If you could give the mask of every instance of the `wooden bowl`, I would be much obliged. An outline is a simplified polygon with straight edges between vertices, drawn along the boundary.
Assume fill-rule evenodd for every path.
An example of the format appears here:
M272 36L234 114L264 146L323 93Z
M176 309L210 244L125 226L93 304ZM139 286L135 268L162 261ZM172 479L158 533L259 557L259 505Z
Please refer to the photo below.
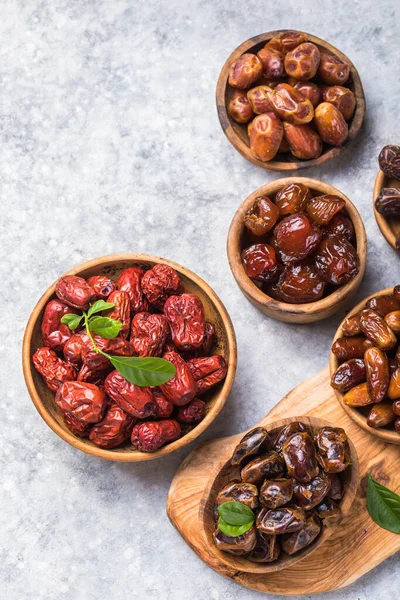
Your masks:
M247 197L239 207L232 220L228 235L227 250L230 267L239 287L248 300L256 307L267 315L278 320L291 323L308 323L324 319L332 315L341 308L356 291L362 280L366 264L366 232L360 215L353 203L341 192L332 186L315 179L300 177L290 177L272 181L260 187ZM243 222L245 214L259 195L274 196L281 188L292 183L302 183L308 187L314 195L329 194L334 194L345 200L346 204L345 208L354 226L357 244L357 250L360 260L360 272L348 283L340 287L329 295L315 302L299 304L292 304L278 301L264 293L246 274L241 259L242 241L244 230Z
M223 355L228 365L227 375L225 380L205 394L203 398L207 404L205 417L197 426L184 436L152 453L146 453L135 450L129 443L124 446L113 449L100 448L87 439L76 437L66 426L54 399L54 393L47 388L41 376L35 369L32 362L32 357L37 348L43 346L41 334L41 322L45 306L55 295L56 282L51 285L36 305L29 319L25 332L23 343L23 368L26 384L33 403L44 420L61 438L76 448L98 457L116 461L136 462L155 459L182 448L191 442L207 429L223 407L231 389L235 375L237 360L237 351L235 335L231 320L224 306L216 294L199 276L187 269L171 261L150 255L125 253L100 257L82 264L68 271L65 275L77 275L86 278L98 274L106 274L115 280L123 269L133 266L139 266L147 269L157 264L167 264L179 273L186 291L197 295L204 304L206 320L214 324L216 332L212 352Z
M227 108L234 90L228 83L229 74L232 62L245 53L256 53L263 48L268 41L277 35L290 30L278 30L258 35L242 43L227 59L222 69L218 80L216 92L216 99L218 114L221 126L227 138L238 151L249 161L265 169L276 171L287 171L320 165L337 156L355 139L359 132L363 121L366 107L364 92L360 78L356 69L352 63L343 53L327 42L313 35L306 33L309 42L314 43L323 52L335 55L350 66L350 75L346 86L353 91L356 99L356 108L352 119L348 122L349 128L349 136L342 146L334 147L324 144L323 152L318 158L310 160L300 160L290 154L278 153L274 159L268 162L261 161L254 156L250 150L247 129L247 124L238 124L229 116Z
M342 407L355 422L366 431L372 435L386 441L386 442L400 445L400 434L392 429L384 428L375 429L368 426L366 416L357 408L351 407L344 403L342 393L332 388ZM361 310L369 299L376 296L380 296L390 294L393 292L393 288L386 288L367 297L360 302L347 314L346 318L355 314ZM340 363L331 350L329 365L331 377L335 373ZM342 322L334 335L333 343L340 337L343 337L342 327L343 321Z
M309 546L297 554L290 556L282 552L278 560L272 563L255 563L243 557L229 554L218 549L213 540L213 532L215 527L214 510L216 496L223 486L240 474L240 468L230 466L230 458L236 443L234 443L216 469L216 475L204 492L200 506L200 520L201 532L209 548L214 553L216 562L222 562L242 572L255 573L272 573L291 566L308 556L324 543L331 535L335 527L339 523L324 526L316 540ZM355 498L360 477L358 457L353 444L349 438L349 443L351 455L351 465L343 474L344 493L340 505L343 517L347 515ZM283 419L264 426L270 433L294 421L299 421L312 427L334 426L326 420L309 416L302 416Z
M387 219L375 209L375 202L384 187L385 188L389 187L400 189L400 181L395 179L390 178L385 175L381 169L379 171L375 181L373 195L373 207L375 218L381 232L389 244L396 250L396 239L398 235L400 235L400 218L395 218Z

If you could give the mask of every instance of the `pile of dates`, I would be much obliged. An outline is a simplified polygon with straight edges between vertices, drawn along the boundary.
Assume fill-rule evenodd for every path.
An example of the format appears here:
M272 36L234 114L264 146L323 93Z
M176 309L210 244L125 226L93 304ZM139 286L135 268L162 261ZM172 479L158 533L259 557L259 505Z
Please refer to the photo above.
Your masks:
M46 305L41 326L43 345L33 356L33 362L49 389L55 392L55 401L61 411L65 424L76 436L89 438L93 443L104 448L114 448L130 440L135 449L145 452L153 452L165 444L178 439L199 423L205 416L207 402L199 398L226 376L227 366L223 356L210 354L213 347L215 330L212 323L206 322L202 302L196 295L184 292L178 273L168 265L158 263L146 271L136 266L124 269L116 282L102 274L85 279L75 276L63 276L56 285L56 297ZM160 387L141 387L127 381L111 364L108 358L94 351L91 341L84 327L72 331L60 321L64 314L79 314L101 298L115 305L104 315L123 323L118 337L106 339L94 334L96 346L111 356L162 357L176 366L176 375Z
M350 66L334 55L319 49L315 44L308 42L305 34L297 32L286 32L272 38L257 54L245 53L232 63L228 83L234 89L228 104L228 113L233 120L242 124L249 123L248 128L249 143L252 154L258 159L265 162L273 159L277 153L290 153L296 158L306 160L314 159L321 155L325 143L329 146L341 146L348 137L348 121L352 118L356 105L356 100L352 91L346 86L350 75Z
M279 190L274 197L259 196L245 215L241 258L246 274L271 297L286 303L310 303L328 295L339 286L346 284L359 273L360 263L355 247L355 233L353 225L345 210L345 200L335 195L325 195L313 196L309 188L301 183L292 183Z
M227 483L216 496L216 509L223 503L231 501L242 502L255 513L255 524L244 534L233 537L226 536L216 527L213 535L216 546L221 550L237 555L241 555L254 562L265 563L276 561L282 551L289 555L293 555L311 544L318 536L324 524L338 522L341 518L340 502L343 495L343 473L350 464L350 449L345 431L341 428L325 427L314 429L300 422L293 422L269 433L259 426L246 434L235 449L230 462L240 471L240 478Z
M400 434L400 285L394 287L392 294L371 297L366 303L364 308L357 313L346 318L341 327L343 337L339 337L332 345L332 351L341 364L331 378L331 386L344 395L342 400L349 406L360 409L367 418L368 425L373 428L394 428Z
M380 168L387 177L395 180L399 183L398 187L394 187L396 183L389 187L383 188L375 201L375 209L387 219L400 219L400 147L396 145L386 145L381 151L379 155L379 164ZM396 249L400 252L400 231L396 238Z

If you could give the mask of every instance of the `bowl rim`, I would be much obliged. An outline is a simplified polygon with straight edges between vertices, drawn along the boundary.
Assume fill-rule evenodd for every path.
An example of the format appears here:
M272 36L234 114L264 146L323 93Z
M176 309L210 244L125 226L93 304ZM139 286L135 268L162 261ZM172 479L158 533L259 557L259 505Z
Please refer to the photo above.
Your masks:
M356 207L345 194L333 186L319 180L306 177L288 177L274 180L263 185L252 192L239 206L231 222L227 240L227 253L231 270L238 285L244 293L248 297L257 305L261 305L272 312L289 314L300 318L305 314L322 315L326 310L339 303L356 291L362 280L365 270L367 241L365 228L361 217ZM313 302L297 304L286 303L275 299L265 293L252 282L245 272L240 256L241 252L240 243L244 228L243 219L246 212L252 205L257 196L273 194L291 183L302 183L314 191L337 195L346 201L346 210L354 226L357 242L357 251L360 261L360 269L357 275L349 282L322 299Z
M344 403L343 398L344 394L333 388L331 388L342 407L349 416L355 422L364 430L373 436L390 443L400 445L400 434L393 430L393 431L382 428L375 429L368 426L366 417L355 407L351 407ZM346 318L353 315L361 310L365 305L368 300L376 296L381 296L393 293L393 287L389 287L369 295L354 306L347 314L338 327L332 341L332 345L339 337L343 337L342 330L343 323ZM337 358L333 353L330 349L329 366L330 376L332 376L340 364Z
M355 66L346 55L328 42L312 34L294 29L281 29L259 34L241 43L227 58L221 70L216 87L216 100L218 116L222 129L230 142L242 156L254 164L267 170L280 171L290 171L320 165L337 156L350 145L357 136L361 128L365 116L366 102L361 79ZM315 159L307 160L281 161L272 160L267 162L261 161L252 155L248 146L237 135L232 125L231 119L228 113L225 98L231 62L258 44L268 41L278 35L289 31L305 34L309 41L323 48L338 57L349 65L354 87L354 92L356 99L356 108L353 116L349 124L349 132L348 137L342 146L332 147Z
M203 290L209 298L219 314L225 330L229 357L227 374L214 405L207 413L203 420L184 436L152 453L147 453L138 451L122 452L117 449L107 449L87 444L84 438L79 438L62 428L46 409L36 388L32 373L34 368L32 362L30 347L34 328L42 310L55 292L55 287L59 278L49 286L37 302L29 318L25 330L22 347L22 363L25 382L30 396L39 414L51 429L61 438L72 446L88 454L105 459L123 462L136 462L152 460L171 453L189 444L208 428L222 409L230 393L235 376L237 364L237 343L232 321L223 303L210 286L200 277L190 270L171 260L148 254L122 253L106 255L84 262L70 269L60 277L67 275L74 275L93 267L104 267L104 263L119 262L166 264L189 279Z
M220 560L228 566L244 572L263 574L274 572L289 568L309 555L328 540L335 526L339 525L342 519L338 523L326 524L318 536L317 540L298 554L290 556L283 562L263 563L253 563L247 559L225 553L214 546L213 550ZM360 466L356 448L350 437L348 437L351 457L350 473L347 488L341 499L340 504L343 519L350 511L357 494L357 490L360 480ZM201 534L205 543L209 544L208 536L205 523L207 519L206 511L209 504L213 486L223 468L227 465L233 450L237 443L236 438L229 446L229 451L225 452L223 456L214 469L211 484L204 491L199 504L199 520L201 524ZM316 427L337 427L325 418L315 417L311 414L301 415L301 416L289 417L270 422L261 426L269 431L275 430L292 422L297 421ZM240 438L259 425L257 424L244 432L231 437Z
M382 234L390 246L397 251L396 246L396 237L394 232L390 224L390 220L386 219L383 215L378 212L375 206L375 202L384 187L388 187L385 184L386 176L382 170L379 170L375 180L373 192L373 208L375 219ZM400 180L399 182L399 190L400 188Z

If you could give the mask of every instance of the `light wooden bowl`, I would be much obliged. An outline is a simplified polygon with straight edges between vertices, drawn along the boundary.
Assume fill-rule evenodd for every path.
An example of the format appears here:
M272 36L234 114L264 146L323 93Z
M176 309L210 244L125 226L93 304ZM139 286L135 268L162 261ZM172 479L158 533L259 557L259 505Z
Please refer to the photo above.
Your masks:
M393 218L389 219L386 218L376 210L375 205L376 200L383 188L395 188L400 189L400 181L395 179L390 178L385 175L381 169L379 171L375 181L373 195L373 207L375 218L381 232L389 244L396 250L396 238L400 233L400 219Z
M364 274L366 263L366 232L360 215L353 203L341 192L332 186L315 179L300 177L290 177L272 181L260 187L247 197L239 207L232 220L228 235L227 250L230 267L239 287L248 300L256 307L267 315L278 320L291 323L308 323L324 319L332 315L341 308L356 291L360 284ZM247 276L241 260L242 240L244 229L244 216L259 195L273 196L282 188L292 183L302 183L308 187L314 195L323 194L334 194L345 200L346 204L345 208L354 226L357 243L356 247L360 260L360 272L348 283L340 287L328 296L312 303L294 304L287 303L276 300L265 293Z
M265 169L276 171L287 171L320 165L337 156L355 139L359 132L364 118L366 105L364 93L361 81L357 71L353 64L343 53L327 42L313 35L306 33L308 40L316 45L324 52L335 55L350 66L350 76L346 86L353 91L356 99L356 108L352 119L348 122L349 128L349 136L342 146L336 147L325 145L322 153L318 158L310 160L300 160L290 154L279 153L273 160L266 162L261 161L252 154L249 147L249 140L247 132L247 124L238 124L229 116L227 108L234 90L228 83L229 74L232 62L245 53L256 53L264 47L267 42L275 36L290 30L283 29L258 35L244 42L229 56L222 69L218 80L216 92L216 99L218 114L221 126L226 136L233 146L249 161Z
M86 278L98 274L106 274L115 280L123 269L133 266L140 266L147 269L159 263L171 266L179 273L186 291L197 295L203 303L207 322L212 322L216 330L213 353L223 355L229 368L224 382L211 389L203 398L207 402L206 415L198 425L184 436L152 453L139 452L128 443L124 446L114 449L104 449L97 446L87 439L75 436L66 426L54 399L54 393L47 388L41 376L35 369L32 362L32 357L37 348L43 346L41 334L41 322L45 306L55 295L56 282L51 285L37 303L29 319L25 332L23 343L23 368L26 384L33 403L44 420L62 439L80 450L101 458L117 461L135 462L155 459L168 454L187 445L204 432L216 417L224 405L231 389L235 375L237 360L237 351L235 335L231 320L222 302L208 284L193 272L169 260L151 255L126 253L100 257L82 264L68 271L65 275L78 275Z
M386 442L400 445L400 434L393 430L395 429L383 428L375 429L368 426L366 416L363 415L360 409L351 407L344 403L342 393L332 388L342 407L346 412L359 426L372 435L386 441ZM369 299L376 296L380 296L393 293L393 288L386 288L367 297L357 304L348 314L346 318L355 314L361 310ZM331 376L337 369L340 363L331 350L330 355L329 367ZM334 337L333 341L334 343L338 337L343 337L342 326L344 321L342 321Z
M223 460L218 465L215 478L210 480L208 485L204 492L200 506L200 522L201 532L209 548L213 552L216 562L221 562L242 572L255 573L272 573L291 566L308 556L324 543L329 538L337 524L331 524L323 527L315 542L297 554L290 556L282 552L278 560L272 563L255 563L241 556L235 556L217 549L213 539L213 532L215 528L214 510L216 496L223 486L240 474L240 468L230 466L230 458L237 441L229 449ZM343 474L344 493L340 505L343 517L347 515L355 498L360 477L358 457L353 444L349 438L349 443L351 455L351 465ZM302 416L283 419L264 426L270 433L294 421L299 421L312 427L335 426L323 419L309 416Z

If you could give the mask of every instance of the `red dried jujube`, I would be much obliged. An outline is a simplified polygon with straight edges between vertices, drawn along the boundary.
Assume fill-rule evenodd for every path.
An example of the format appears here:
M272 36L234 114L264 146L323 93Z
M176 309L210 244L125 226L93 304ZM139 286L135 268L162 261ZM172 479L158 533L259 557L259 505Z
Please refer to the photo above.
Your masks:
M162 421L153 421L140 423L134 426L132 431L131 438L132 445L138 450L144 452L153 452L165 444L173 441L177 439L181 436L181 428L178 422L174 420L164 420Z
M57 283L55 292L58 298L70 306L82 310L86 310L89 306L96 298L96 291L81 277L70 275L69 276L65 276L59 279Z
M137 355L141 357L146 357L151 356L160 357L169 332L169 327L166 319L164 315L156 314L151 314L147 312L143 312L135 315L132 320L131 329L130 341Z
M42 337L44 345L49 347L57 351L62 351L65 344L72 336L72 332L67 325L61 324L61 318L66 314L78 314L77 310L58 300L52 300L46 305L42 321L41 328Z
M104 275L98 275L88 278L87 282L95 291L97 298L106 300L112 292L116 291L116 286L115 282L111 280L111 279Z
M103 417L107 404L107 399L105 393L98 386L89 383L74 381L67 381L58 388L55 399L56 404L58 405L62 412L71 414L75 419L81 423L89 424L99 422Z
M41 374L48 388L53 391L57 390L61 384L67 381L73 381L77 378L77 373L74 367L61 359L57 355L53 350L47 347L42 347L35 352L32 358L35 369Z
M129 382L115 369L106 377L104 387L107 394L111 398L125 411L131 415L140 419L144 419L150 416L156 408L156 404L150 387L141 387Z
M156 264L153 268L146 271L142 279L142 289L149 303L159 309L163 308L165 302L169 296L179 294L181 283L178 273L172 268L167 265L161 264Z
M107 299L107 302L114 304L114 308L107 311L106 316L122 323L121 329L119 333L120 337L125 339L129 336L130 328L130 323L131 307L129 294L125 291L117 290L111 293Z
M204 309L201 300L193 294L185 293L180 296L170 296L165 303L164 308L164 314L168 322L170 328L172 341L179 350L194 350L200 347L204 341L205 327L205 322Z
M148 302L145 296L144 296L141 284L144 272L140 267L131 267L122 271L118 278L117 285L117 289L128 293L131 304L131 313L135 314L139 312L144 312L149 310Z
M132 416L125 412L118 404L113 402L107 411L103 420L91 428L89 439L98 446L105 448L114 448L118 446L128 439L129 439L135 420Z
M197 395L200 395L204 393L213 386L220 382L226 377L227 369L227 365L225 359L219 355L215 355L210 357L195 358L188 361L187 364L196 382L195 390Z
M188 364L177 352L170 351L164 354L163 358L173 364L176 368L176 374L168 381L164 384L160 386L162 392L174 405L181 406L189 403L194 398L196 391L196 383Z

